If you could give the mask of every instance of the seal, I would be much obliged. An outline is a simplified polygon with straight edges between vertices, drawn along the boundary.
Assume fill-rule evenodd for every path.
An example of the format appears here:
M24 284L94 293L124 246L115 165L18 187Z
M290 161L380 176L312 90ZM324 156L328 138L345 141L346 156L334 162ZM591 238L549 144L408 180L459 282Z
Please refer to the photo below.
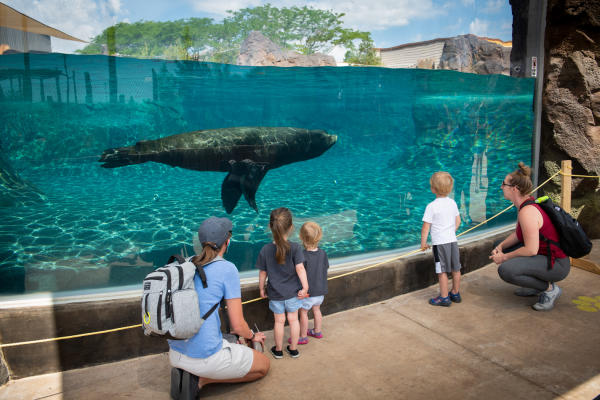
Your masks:
M308 160L320 156L337 142L337 136L329 134L322 130L312 130L289 127L233 127L211 130L202 130L177 134L153 140L141 141L132 146L108 149L104 151L99 160L104 168L114 168L148 162L156 162L197 171L216 171L228 173L222 184L221 191L222 204L228 214L232 213L242 194L250 206L258 212L255 196L261 181L269 170L295 162Z

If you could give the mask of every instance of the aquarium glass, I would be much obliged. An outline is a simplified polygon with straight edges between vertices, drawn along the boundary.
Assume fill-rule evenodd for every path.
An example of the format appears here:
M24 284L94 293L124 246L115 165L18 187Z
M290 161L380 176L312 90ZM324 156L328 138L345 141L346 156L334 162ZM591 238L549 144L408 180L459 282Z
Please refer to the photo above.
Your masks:
M458 204L463 222L459 233L511 205L502 197L500 185L505 175L515 169L519 161L531 164L534 79L497 75L480 75L443 70L391 69L376 67L320 67L300 68L250 67L190 61L169 61L93 55L33 54L0 55L0 294L58 291L138 284L148 272L164 264L171 254L193 255L198 246L194 239L200 223L209 216L229 217L233 222L233 242L226 256L242 271L252 271L260 248L271 239L268 228L270 210L285 206L294 213L295 239L302 223L312 219L323 227L322 247L332 260L419 245L423 211L434 198L428 180L433 172L445 169L456 179L452 195ZM105 150L198 130L208 130L216 146L220 144L220 134L233 127L291 127L325 131L338 141L321 155L268 170L256 192L257 213L242 197L231 214L226 213L221 200L221 186L227 172L192 170L154 162L103 169L99 160ZM514 209L485 225L486 229L514 222Z

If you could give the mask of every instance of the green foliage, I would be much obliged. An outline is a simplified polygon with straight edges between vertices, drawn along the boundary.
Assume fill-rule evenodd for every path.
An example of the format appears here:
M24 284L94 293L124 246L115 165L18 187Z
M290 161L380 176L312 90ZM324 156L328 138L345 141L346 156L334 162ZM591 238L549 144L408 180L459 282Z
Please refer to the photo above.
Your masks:
M342 18L345 14L327 10L320 10L305 6L301 7L279 8L267 4L260 7L246 8L235 11L228 11L229 15L220 23L215 23L211 18L194 18L163 22L147 21L140 21L133 23L119 23L106 29L92 40L90 44L78 52L82 54L97 54L105 52L141 58L151 58L186 59L190 57L200 60L234 64L241 45L251 31L259 31L279 46L306 54L321 52L327 53L336 45L344 46L349 49L348 59L361 64L379 64L378 60L372 48L373 44L370 33L344 28ZM357 49L354 42L361 41Z
M367 65L381 65L381 59L377 55L374 46L374 44L368 32L355 32L347 38L347 45L345 46L348 50L345 55L344 61L350 64ZM361 40L357 49L355 43L357 40Z
M165 56L165 51L170 48L170 55L174 52L173 47L179 46L185 51L178 58L187 56L186 49L197 43L204 43L211 36L213 23L210 18L192 18L180 20L162 22L146 21L140 21L133 23L119 23L106 29L99 35L94 38L90 44L78 52L82 54L98 54L103 52L103 46L107 46L107 51L111 53L117 53L121 55L144 58L161 57Z

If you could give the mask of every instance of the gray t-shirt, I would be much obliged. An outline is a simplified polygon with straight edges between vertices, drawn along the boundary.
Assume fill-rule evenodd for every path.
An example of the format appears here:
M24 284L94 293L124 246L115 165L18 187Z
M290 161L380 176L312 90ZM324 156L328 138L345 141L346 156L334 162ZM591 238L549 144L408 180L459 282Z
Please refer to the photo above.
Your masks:
M266 271L268 279L267 286L267 295L270 300L286 300L297 296L298 292L302 287L300 280L296 272L296 265L304 262L304 257L301 246L298 243L290 242L290 251L287 252L284 264L278 264L275 256L276 252L276 247L274 243L266 244L261 250L256 262L256 268Z
M327 271L329 267L328 257L324 251L320 248L315 251L310 251L304 250L303 253L306 261L304 262L308 280L309 288L309 296L312 297L319 296L327 294Z

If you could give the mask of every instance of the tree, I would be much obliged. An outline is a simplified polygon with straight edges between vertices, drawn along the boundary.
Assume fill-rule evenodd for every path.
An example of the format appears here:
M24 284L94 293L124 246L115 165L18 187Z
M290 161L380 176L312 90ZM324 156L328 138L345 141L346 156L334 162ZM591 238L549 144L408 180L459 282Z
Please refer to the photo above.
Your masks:
M90 44L78 52L82 54L94 54L103 53L103 46L107 44L109 36L115 38L111 43L111 52L122 55L145 58L153 57L187 59L192 53L192 58L223 63L235 63L241 44L253 30L261 31L264 35L283 48L306 54L321 52L327 53L336 45L343 46L349 49L349 58L360 64L378 64L370 33L344 28L342 19L345 14L327 10L316 9L306 6L300 7L280 8L267 4L260 7L246 8L235 11L228 11L228 16L219 24L208 18L194 18L163 22L143 21L132 23L120 23L106 29L92 40ZM360 41L357 49L354 43Z
M176 51L177 56L185 58L187 52L184 50L196 43L206 43L212 33L213 20L208 18L192 18L183 20L161 22L147 21L140 21L133 23L119 23L104 30L100 35L96 36L88 46L77 52L83 54L96 54L103 53L103 46L109 42L109 33L114 33L114 43L110 43L116 53L122 55L145 58L152 57L161 57L165 55L165 50L169 49L172 56L174 47L184 49Z
M345 41L346 45L345 46L348 50L345 55L344 61L350 64L369 65L381 65L381 59L377 55L369 32L354 32L349 34ZM360 40L358 48L355 46L355 42Z
M354 39L360 39L363 47L373 44L369 32L365 32L344 28L342 19L345 14L327 10L315 9L307 6L286 8L279 9L267 4L261 7L246 8L235 11L227 11L231 15L225 19L223 23L228 23L234 26L239 30L238 39L240 43L246 38L251 31L257 30L282 47L295 50L303 54L312 54L317 52L328 53L335 45L354 48Z

